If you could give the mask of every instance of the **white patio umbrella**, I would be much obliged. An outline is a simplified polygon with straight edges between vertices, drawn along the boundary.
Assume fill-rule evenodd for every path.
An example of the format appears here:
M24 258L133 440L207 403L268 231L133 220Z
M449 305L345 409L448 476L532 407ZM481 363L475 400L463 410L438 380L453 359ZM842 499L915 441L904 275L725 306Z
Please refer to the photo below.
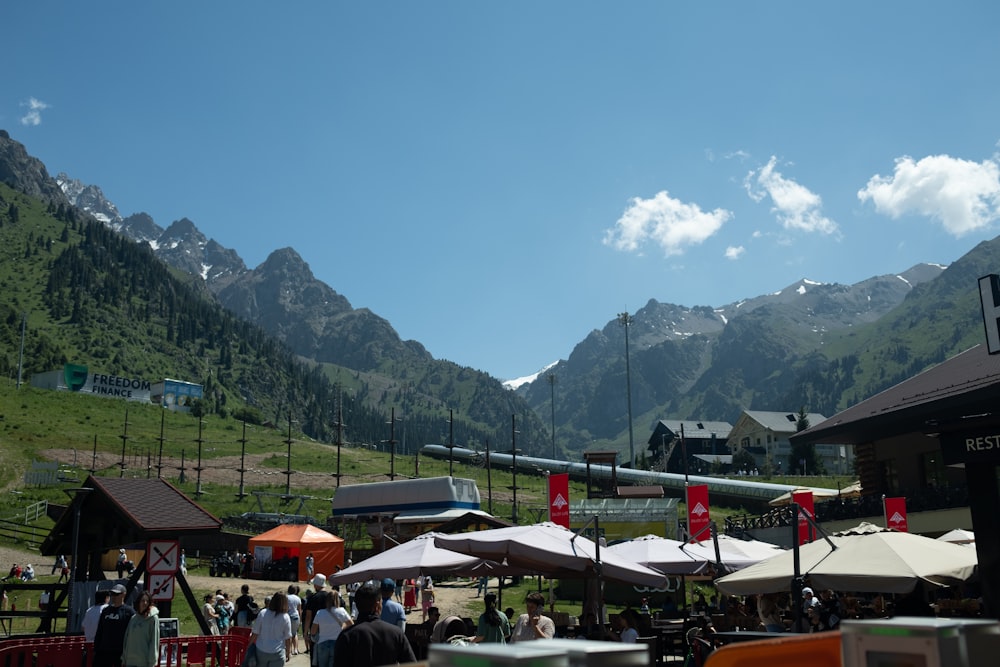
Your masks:
M860 482L856 482L841 489L826 489L820 488L800 487L785 493L769 501L769 505L774 506L786 506L790 504L793 493L812 492L814 502L822 502L832 500L838 498L856 498L860 496L861 487Z
M598 576L628 584L662 588L666 583L664 574L618 556L606 547L600 549L600 568L596 567L597 549L594 542L554 523L544 522L539 524L482 530L477 532L435 536L434 541L437 546L468 555L500 562L551 578L584 578Z
M783 548L773 544L757 540L745 540L723 534L717 536L722 567L727 572L731 572L741 570L773 557L784 552ZM686 551L694 557L706 559L709 563L718 564L714 545L711 540L706 540L699 543L686 547Z
M975 535L973 531L962 529L954 529L936 538L938 540L955 544L961 544L966 545L975 543Z
M707 567L709 562L701 548L696 554L689 552L697 545L686 545L684 542L650 534L608 546L607 550L629 561L641 564L669 575L691 575L700 573Z
M865 522L855 528L830 535L835 550L823 539L799 547L800 573L808 577L810 586L856 592L909 593L921 582L937 586L957 584L972 577L977 567L976 551L959 546L909 533L885 529ZM788 591L794 574L793 550L788 551L716 580L716 587L726 594L741 595Z
M460 576L471 576L486 571L494 574L501 573L502 568L495 563L486 563L483 559L440 548L435 545L435 537L441 533L429 532L382 552L329 576L328 581L332 584L366 581L371 579L380 580L384 578L399 579L414 578L422 574L440 575L449 574Z

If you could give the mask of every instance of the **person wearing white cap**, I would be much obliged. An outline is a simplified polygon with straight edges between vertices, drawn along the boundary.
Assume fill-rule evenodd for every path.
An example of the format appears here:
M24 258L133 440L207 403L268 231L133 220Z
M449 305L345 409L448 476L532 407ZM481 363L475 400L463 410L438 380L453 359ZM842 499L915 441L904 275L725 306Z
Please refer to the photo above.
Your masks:
M127 556L125 548L120 548L118 557L116 563L116 569L117 575L119 579L123 577L127 562Z
M326 576L318 572L313 578L311 582L314 588L314 593L310 595L303 606L303 611L300 615L304 638L306 646L306 652L309 653L313 650L313 643L308 630L311 628L316 615L319 611L327 607L328 597L328 593L326 590Z
M810 618L809 613L812 608L818 606L819 601L816 597L812 588L805 586L802 590L802 597L803 599L801 611L802 613L798 632L810 632Z

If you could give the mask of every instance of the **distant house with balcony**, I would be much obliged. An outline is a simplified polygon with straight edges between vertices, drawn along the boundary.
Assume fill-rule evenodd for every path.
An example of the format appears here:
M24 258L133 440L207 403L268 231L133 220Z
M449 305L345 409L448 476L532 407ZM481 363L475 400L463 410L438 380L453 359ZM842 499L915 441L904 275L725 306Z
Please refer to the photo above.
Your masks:
M731 431L727 444L730 453L734 455L744 449L752 454L761 473L769 469L775 473L786 473L797 469L799 464L791 459L790 437L798 432L799 413L744 410ZM853 446L830 444L816 445L816 453L828 472L834 474L848 474L853 470L854 450ZM808 413L806 417L810 426L815 426L828 419L820 413ZM806 470L807 475L815 472Z
M689 472L693 474L711 472L714 466L721 466L727 470L732 460L731 453L726 444L733 426L727 422L690 420L659 420L647 443L650 454L651 469L673 473L685 473L684 453L686 452Z

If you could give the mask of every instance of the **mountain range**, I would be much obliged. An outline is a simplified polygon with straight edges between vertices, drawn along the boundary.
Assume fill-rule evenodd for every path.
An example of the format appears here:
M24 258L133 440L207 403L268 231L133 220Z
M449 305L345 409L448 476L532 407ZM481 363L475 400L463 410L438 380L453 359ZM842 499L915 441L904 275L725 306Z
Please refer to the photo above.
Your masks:
M64 202L146 248L234 316L258 326L306 361L320 365L331 380L348 385L375 408L388 415L392 408L442 421L449 408L455 414L456 444L481 446L483 438L503 442L511 437L511 414L517 420L518 444L530 453L549 453L552 425L559 449L569 457L594 446L624 449L628 443L630 394L632 425L644 443L655 420L671 418L735 421L742 409L796 411L800 408L829 415L977 342L982 332L975 278L995 270L1000 252L998 240L981 243L949 267L923 263L896 274L879 275L852 285L824 284L804 279L777 291L722 306L681 306L652 300L632 315L627 326L615 319L594 330L561 360L534 376L506 385L486 374L432 357L419 341L401 340L389 322L368 309L353 309L347 297L317 279L294 248L275 249L257 268L248 268L237 252L209 239L186 217L163 228L144 212L122 216L96 185L84 184L62 173L51 179L45 167L0 130L0 180L16 190L48 202Z

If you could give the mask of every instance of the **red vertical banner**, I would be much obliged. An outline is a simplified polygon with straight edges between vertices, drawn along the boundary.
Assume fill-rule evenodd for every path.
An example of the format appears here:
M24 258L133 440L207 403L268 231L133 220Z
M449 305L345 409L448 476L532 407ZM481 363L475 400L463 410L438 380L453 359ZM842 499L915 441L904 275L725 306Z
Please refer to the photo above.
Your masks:
M688 530L692 540L699 542L711 538L711 532L708 528L710 524L710 511L708 485L696 485L686 487L686 495L688 522Z
M809 519L814 518L814 498L811 491L804 491L792 493L792 502L798 504L799 508L798 523L798 539L799 545L805 544L811 542L813 538L811 525Z
M569 528L570 524L569 497L569 478L567 473L560 474L550 474L548 478L549 504L549 520L556 524Z
M908 532L908 524L907 519L905 497L883 498L885 522L887 528L891 528L903 532Z

